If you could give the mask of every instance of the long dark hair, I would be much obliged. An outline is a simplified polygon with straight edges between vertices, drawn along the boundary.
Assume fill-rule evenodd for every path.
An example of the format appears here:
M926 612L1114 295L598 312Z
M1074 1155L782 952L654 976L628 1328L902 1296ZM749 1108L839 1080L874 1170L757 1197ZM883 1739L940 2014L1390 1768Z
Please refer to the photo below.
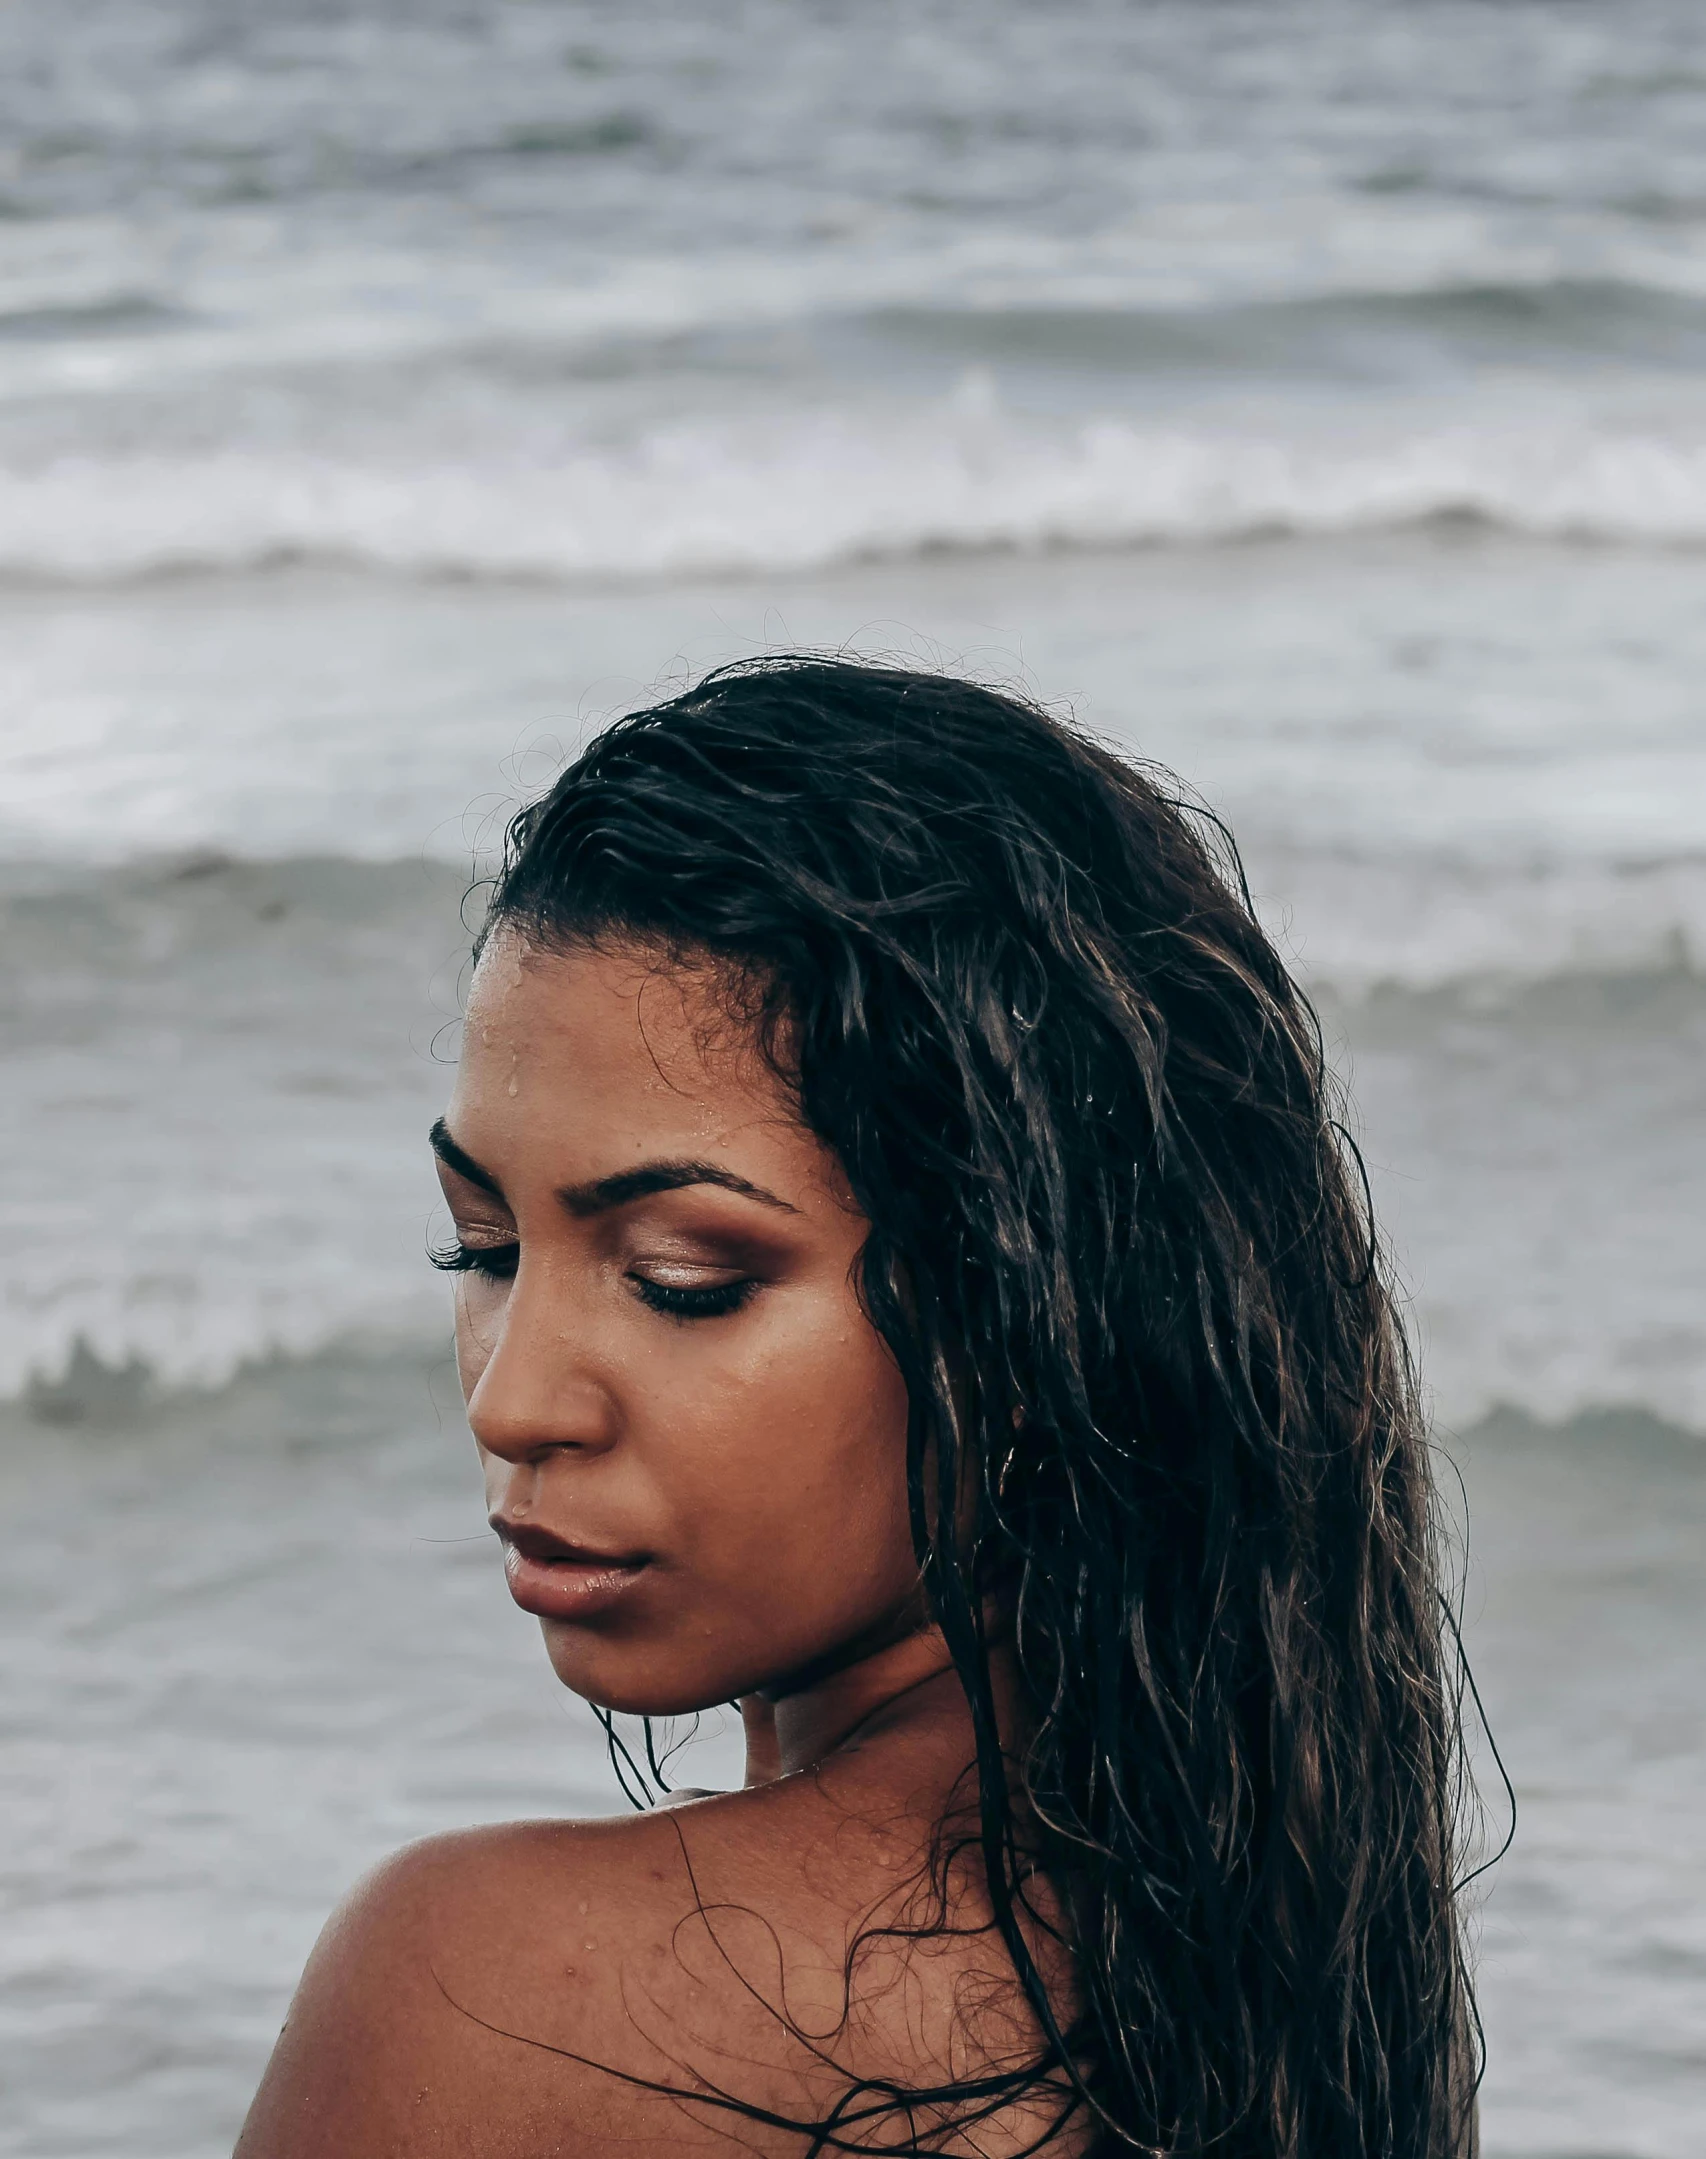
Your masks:
M994 1914L1047 2042L1036 2075L1096 2122L1096 2148L1246 2159L1455 2159L1472 2134L1462 2043L1473 2019L1453 1883L1462 1770L1427 1444L1360 1165L1338 1119L1316 1018L1256 919L1229 838L1162 773L1137 767L1020 698L928 673L801 657L740 664L609 727L513 825L489 917L550 941L616 934L725 960L756 993L763 1038L870 1219L860 1291L909 1388L912 1527L928 1596L964 1686L976 1730L978 1833ZM1026 1943L1024 1822L1040 1827L1063 1889L1078 1985L1070 2018L1052 2001ZM1011 1625L1036 1727L1016 1778L996 1732L985 1615L993 1587ZM817 2125L822 2145L878 2149L864 2131Z

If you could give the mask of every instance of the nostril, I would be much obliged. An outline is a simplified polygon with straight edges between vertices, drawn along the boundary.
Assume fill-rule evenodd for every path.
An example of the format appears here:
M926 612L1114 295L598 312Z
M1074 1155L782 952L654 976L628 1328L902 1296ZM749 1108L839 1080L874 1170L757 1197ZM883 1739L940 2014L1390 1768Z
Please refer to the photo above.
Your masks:
M555 1391L548 1403L504 1401L476 1391L468 1403L468 1423L475 1440L486 1454L516 1465L535 1465L560 1452L597 1452L613 1444L621 1423L611 1402L601 1389L589 1387Z

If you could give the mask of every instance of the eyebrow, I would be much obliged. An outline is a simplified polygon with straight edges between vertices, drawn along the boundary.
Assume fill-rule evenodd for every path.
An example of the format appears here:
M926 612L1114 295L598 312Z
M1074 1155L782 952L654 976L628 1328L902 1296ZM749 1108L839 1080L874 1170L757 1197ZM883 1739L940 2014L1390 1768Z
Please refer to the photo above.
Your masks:
M652 1162L587 1183L560 1188L557 1196L571 1214L585 1219L656 1194L704 1185L726 1190L782 1212L798 1213L798 1209L775 1193L713 1163L691 1159L671 1159ZM497 1180L458 1145L441 1117L433 1124L428 1137L434 1152L455 1172L480 1189L500 1199L504 1198Z
M443 1162L465 1180L494 1197L502 1199L503 1195L497 1180L462 1149L452 1137L444 1120L441 1116L431 1126L428 1136L431 1149Z
M592 1216L658 1193L706 1185L726 1190L781 1211L797 1214L799 1210L773 1192L716 1165L698 1160L660 1160L586 1184L561 1188L557 1196L570 1212L580 1217Z

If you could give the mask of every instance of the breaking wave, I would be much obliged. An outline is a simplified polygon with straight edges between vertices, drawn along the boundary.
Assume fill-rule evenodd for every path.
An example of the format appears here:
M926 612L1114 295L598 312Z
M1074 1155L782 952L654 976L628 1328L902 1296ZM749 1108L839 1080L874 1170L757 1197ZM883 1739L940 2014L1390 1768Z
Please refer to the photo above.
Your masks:
M124 1420L176 1393L215 1390L246 1369L350 1354L443 1357L449 1329L444 1285L423 1263L435 1225L423 1134L447 1087L455 957L466 948L452 867L315 858L254 864L209 857L173 864L19 866L11 873L15 980L4 1033L14 1092L32 1143L9 1202L31 1259L0 1292L0 1393L51 1424ZM1444 1412L1460 1423L1502 1400L1554 1419L1595 1403L1635 1402L1678 1421L1706 1425L1706 1340L1687 1292L1689 1205L1699 1138L1694 1073L1706 1034L1706 859L1504 872L1320 856L1280 866L1295 909L1288 938L1369 1124L1381 1212L1438 1204L1451 1219L1411 1224L1417 1249L1432 1255L1424 1298L1426 1367ZM1617 1297L1601 1281L1602 1239L1627 1255ZM1381 1183L1386 1160L1427 1171ZM1679 1195L1668 1215L1650 1195Z
M1683 856L1632 863L1586 862L1535 867L1461 863L1446 871L1426 860L1376 860L1320 855L1287 863L1276 880L1271 865L1251 865L1258 907L1310 989L1354 1002L1375 993L1486 1003L1537 992L1564 998L1591 984L1692 981L1706 989L1706 857ZM1287 892L1285 906L1263 900L1264 882Z
M577 581L782 572L937 551L1023 550L1217 544L1260 535L1337 536L1460 520L1546 540L1706 544L1706 432L1475 423L1374 431L1365 424L1268 434L1105 417L1055 427L1008 412L974 371L953 400L930 414L827 411L763 421L697 420L653 427L626 443L586 442L542 451L394 460L231 446L192 454L77 455L0 476L0 578L92 582L325 561L414 576Z
M442 1424L461 1414L449 1341L425 1335L386 1341L335 1335L301 1352L256 1349L216 1376L163 1373L141 1355L110 1364L80 1340L55 1376L37 1379L21 1393L0 1397L0 1445L10 1438L32 1445L41 1430L136 1431L169 1423L175 1411L229 1400L242 1411L245 1441L264 1445L278 1420L254 1415L256 1397L271 1397L287 1417L286 1431L294 1439L305 1412L320 1439L368 1437L347 1414L352 1401L358 1410L377 1398L393 1409L399 1394L417 1419L427 1405ZM1706 1429L1612 1394L1546 1415L1494 1394L1458 1406L1447 1435L1453 1443L1480 1428L1502 1436L1559 1437L1569 1433L1609 1451L1657 1438L1706 1443Z

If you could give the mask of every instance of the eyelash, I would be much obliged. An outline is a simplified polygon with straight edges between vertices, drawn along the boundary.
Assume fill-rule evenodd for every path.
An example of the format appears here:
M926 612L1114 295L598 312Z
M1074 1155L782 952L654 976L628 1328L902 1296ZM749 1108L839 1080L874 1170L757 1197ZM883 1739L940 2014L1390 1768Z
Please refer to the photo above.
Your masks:
M631 1279L641 1301L654 1311L680 1321L717 1318L731 1314L747 1302L756 1285L750 1277L711 1287L687 1288L657 1283L639 1275Z
M429 1263L441 1271L478 1274L492 1280L510 1280L515 1275L519 1257L519 1244L512 1243L490 1246L473 1246L459 1241L428 1252Z
M757 1285L751 1277L708 1287L686 1287L658 1283L642 1276L630 1276L638 1296L653 1311L682 1322L730 1315L744 1305ZM513 1280L519 1260L519 1245L473 1246L457 1242L429 1253L430 1264L442 1271L477 1274L491 1280Z

